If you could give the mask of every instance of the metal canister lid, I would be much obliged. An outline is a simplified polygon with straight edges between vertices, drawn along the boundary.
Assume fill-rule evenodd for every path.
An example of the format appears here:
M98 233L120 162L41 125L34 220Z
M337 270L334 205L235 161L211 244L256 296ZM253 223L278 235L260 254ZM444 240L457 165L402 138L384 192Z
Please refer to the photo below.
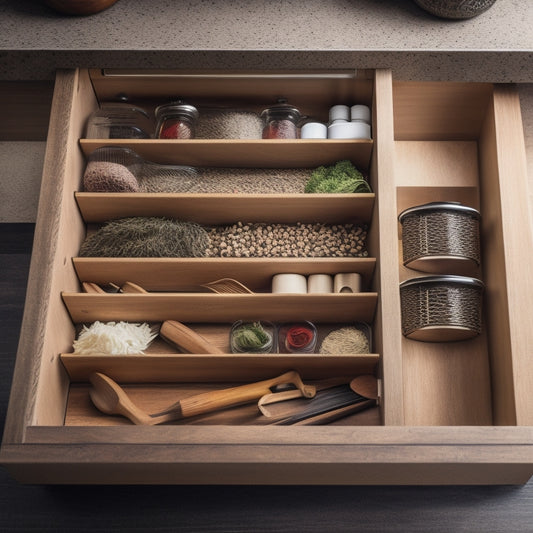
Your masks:
M459 212L470 215L476 218L480 219L480 213L476 209L464 205L459 202L432 202L408 208L401 212L398 217L399 222L402 223L403 219L412 214L421 214L425 212L445 211L452 212Z
M289 104L285 100L280 99L277 104L265 109L261 112L261 117L268 120L269 117L281 118L279 117L287 118L296 122L300 121L301 116L300 111L296 108Z
M195 121L199 116L199 112L195 107L180 100L158 106L155 111L155 114L158 119L162 115L174 115L185 116Z
M450 283L473 287L483 289L485 284L481 280L472 277L452 275L435 275L433 276L423 276L406 280L400 283L400 288L404 288L410 286L423 284Z

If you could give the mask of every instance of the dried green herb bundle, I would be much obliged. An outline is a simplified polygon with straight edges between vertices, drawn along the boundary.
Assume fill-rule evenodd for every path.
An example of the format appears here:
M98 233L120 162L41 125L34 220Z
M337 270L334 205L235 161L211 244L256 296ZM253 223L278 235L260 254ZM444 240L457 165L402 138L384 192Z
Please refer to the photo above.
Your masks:
M366 193L371 192L371 188L360 171L348 160L343 160L330 167L323 166L319 167L312 173L310 178L305 187L305 193Z
M80 256L85 257L204 257L206 250L209 245L209 236L203 227L195 223L156 217L132 217L110 221L92 235L85 240L80 249Z
M243 324L232 331L232 343L238 352L256 352L264 350L272 344L272 337L263 327L259 322Z

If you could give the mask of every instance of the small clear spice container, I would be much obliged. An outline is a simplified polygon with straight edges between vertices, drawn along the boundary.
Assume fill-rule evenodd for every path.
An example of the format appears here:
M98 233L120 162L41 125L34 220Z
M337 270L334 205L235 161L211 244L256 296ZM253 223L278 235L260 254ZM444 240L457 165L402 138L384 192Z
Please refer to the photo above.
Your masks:
M182 165L164 165L152 162L144 159L131 149L120 146L103 146L93 151L88 158L83 177L83 187L86 192L143 192L154 193L169 192L187 192L198 181L198 172L196 168Z
M317 341L317 329L311 322L305 321L280 325L278 331L278 349L279 353L314 353Z
M193 106L180 101L176 101L156 107L155 114L157 122L156 129L156 137L160 139L191 139L195 137L197 120L199 116L198 110Z
M149 115L144 109L125 104L103 104L101 108L92 113L87 121L85 138L92 139L149 139L153 133L154 127L153 122Z
M241 320L233 323L230 333L230 348L232 353L271 353L275 351L276 345L276 333L275 326L271 323L267 321L254 321L246 322Z
M481 332L482 314L482 294L484 287L483 282L478 279L464 276L445 275L441 276L428 276L410 279L400 283L402 334L408 338L419 341L434 342L459 341L477 336Z
M298 123L301 117L299 110L282 100L279 103L262 111L261 116L264 122L264 126L262 134L262 139L294 139L298 138Z

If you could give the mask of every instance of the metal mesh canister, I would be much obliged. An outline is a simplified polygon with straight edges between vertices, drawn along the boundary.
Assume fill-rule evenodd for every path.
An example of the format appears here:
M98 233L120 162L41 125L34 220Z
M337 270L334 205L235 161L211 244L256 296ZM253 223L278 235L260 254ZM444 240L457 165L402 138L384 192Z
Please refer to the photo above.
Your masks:
M428 276L410 279L400 283L402 332L406 337L416 340L434 342L464 340L476 336L481 332L482 316L482 294L484 286L480 280L468 277L448 275L444 276Z
M434 202L405 209L399 216L399 221L402 226L402 248L404 265L416 270L435 273L440 272L460 273L455 271L456 268L462 268L466 262L473 266L479 266L480 262L479 211L455 202Z

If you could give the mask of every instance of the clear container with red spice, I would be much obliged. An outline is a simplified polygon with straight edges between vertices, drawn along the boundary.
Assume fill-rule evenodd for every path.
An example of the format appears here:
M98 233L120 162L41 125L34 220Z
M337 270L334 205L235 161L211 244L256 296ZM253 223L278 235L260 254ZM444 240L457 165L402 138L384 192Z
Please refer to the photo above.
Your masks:
M300 322L290 323L280 325L278 331L278 349L279 353L314 353L317 342L317 329L311 322L305 321Z
M284 101L280 101L279 103L262 111L261 116L264 122L262 137L264 139L298 139L298 123L302 117L299 110Z
M157 121L156 132L156 138L163 139L191 139L195 137L196 125L199 115L198 110L193 106L180 101L177 101L162 105L156 108L155 115Z

